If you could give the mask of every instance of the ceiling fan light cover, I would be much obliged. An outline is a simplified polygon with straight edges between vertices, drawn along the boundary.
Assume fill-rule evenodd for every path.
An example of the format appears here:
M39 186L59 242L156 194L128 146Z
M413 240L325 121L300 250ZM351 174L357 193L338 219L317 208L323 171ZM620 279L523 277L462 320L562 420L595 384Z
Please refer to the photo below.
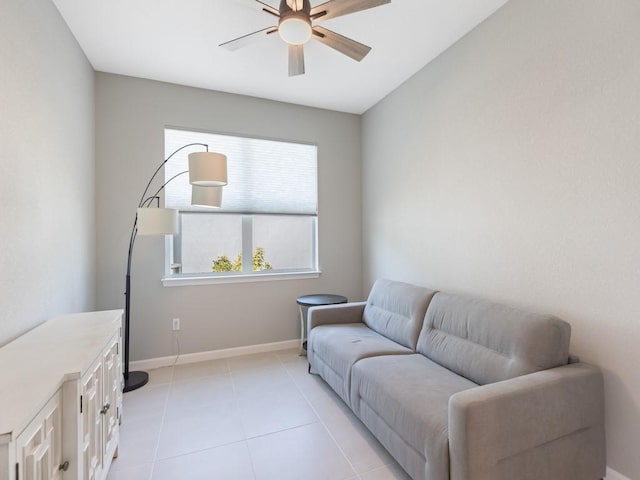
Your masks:
M310 22L303 18L297 17L289 17L284 19L280 22L278 31L281 38L287 43L293 45L300 45L304 44L310 40L312 33L311 25Z

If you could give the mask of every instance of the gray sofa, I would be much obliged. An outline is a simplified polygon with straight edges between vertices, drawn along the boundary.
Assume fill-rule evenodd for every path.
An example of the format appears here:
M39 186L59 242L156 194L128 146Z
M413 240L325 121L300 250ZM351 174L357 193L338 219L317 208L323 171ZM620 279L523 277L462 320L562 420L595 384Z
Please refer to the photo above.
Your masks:
M309 310L307 354L311 373L318 374L329 384L414 480L598 480L605 476L604 397L601 371L569 355L570 325L554 317L526 312L490 302L453 295L399 282L377 280L366 302L317 307Z

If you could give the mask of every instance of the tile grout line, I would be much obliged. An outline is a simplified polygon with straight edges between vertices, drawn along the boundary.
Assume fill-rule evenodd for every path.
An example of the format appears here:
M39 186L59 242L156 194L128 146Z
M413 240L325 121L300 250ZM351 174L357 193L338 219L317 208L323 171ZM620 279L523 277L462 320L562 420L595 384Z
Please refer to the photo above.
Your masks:
M226 372L217 374L207 375L203 377L195 377L187 379L178 380L176 381L173 377L173 370L172 373L172 378L169 384L169 392L173 388L174 384L180 385L181 382L193 380L200 380L204 378L217 377L222 377L228 374L231 384L233 393L235 398L235 386L234 386L232 373L226 359L222 359L226 367ZM159 460L167 460L191 455L231 445L244 443L250 454L247 443L247 439L246 439L221 444L215 446L191 451L165 458ZM158 459L157 458L157 452L159 445L160 438L159 437L154 460L152 470L152 474ZM167 411L168 395L165 406L165 415ZM254 480L256 477L252 463L252 469ZM164 414L163 419L161 426L164 424ZM243 434L244 432L244 426L243 428ZM246 437L246 432L244 436Z
M315 408L312 403L309 399L305 394L303 390L296 381L295 377L293 377L286 366L286 363L281 361L284 367L288 374L292 379L297 388L314 412L335 443L343 454L351 466L356 475L357 478L360 479L362 474L366 474L372 472L396 465L396 462L387 463L383 463L383 465L361 472L358 472L353 465L349 460L337 441L333 435L328 428L322 417Z
M316 421L254 436L248 439L245 424L241 421L241 426L244 439L226 443L166 458L175 458L215 449L229 445L243 443L249 455L251 470L254 480L257 480L255 460L249 446L249 440L308 426L319 422L331 440L351 468L352 473L344 479L355 480L362 480L362 475L391 466L394 462L378 466L362 472L358 472L335 437L329 429L325 420L311 402L310 397L303 388L301 383L297 382L295 377L292 373L292 369L303 362L296 361L286 361L287 357L280 355L286 351L271 352L275 358L277 366L284 369L288 378L316 417ZM176 379L176 372L175 367L171 366L170 375L167 382L161 382L169 385L165 396L156 444L148 480L152 480L155 474L159 472L156 468L159 461L164 459L158 459L159 446L161 442L162 434L168 412L169 399L174 389L180 387L181 381ZM239 395L236 376L239 372L234 373L227 359L223 359L227 371L223 374L217 374L212 376L229 375L234 403L233 407L237 414Z
M201 377L196 377L179 380L174 380L174 369L172 366L172 376L170 381L166 382L169 386L163 412L160 428L160 434L162 433L162 429L168 409L168 403L169 395L173 388L177 383L178 387L182 382L193 381L198 381L206 378L217 377L222 377L228 374L233 388L233 382L230 369L225 359L225 365L227 368L227 372L223 373L208 375ZM201 452L212 449L242 442L246 442L246 439L242 440L224 443L213 447L204 448L160 459L157 458L160 440L160 435L159 435L152 464L154 469L157 461L162 461Z
M256 470L253 457L251 454L251 449L249 448L246 430L244 423L241 419L241 425L243 432L244 439L243 442L247 450L249 457L251 466L251 470L253 475L254 480L257 480ZM229 365L228 361L225 360L229 373L234 401L234 404L238 399L238 397L233 373Z
M160 426L156 443L151 470L149 477L149 480L152 480L155 472L157 457L158 452L164 424L167 411L168 401L170 395L173 388L174 380L175 368L174 364L171 368L171 376L164 404L162 418L160 422Z
M305 394L303 390L298 384L293 376L290 372L285 363L278 357L278 358L288 375L291 379L296 387L316 416L319 420L319 422L327 433L347 462L358 480L361 478L359 474L356 470L352 463L347 456L344 451L328 428L324 421L322 417L318 412ZM345 478L349 479L354 477L352 476Z

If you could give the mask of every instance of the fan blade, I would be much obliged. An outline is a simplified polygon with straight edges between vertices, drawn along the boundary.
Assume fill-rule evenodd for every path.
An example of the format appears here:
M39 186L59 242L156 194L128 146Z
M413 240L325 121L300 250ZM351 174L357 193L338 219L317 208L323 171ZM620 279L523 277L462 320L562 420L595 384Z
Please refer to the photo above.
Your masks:
M254 0L257 2L262 6L262 10L278 17L280 16L280 12L275 8L260 0Z
M234 51L258 40L263 36L270 34L277 31L277 26L272 26L234 39L219 45L219 46L231 51Z
M305 73L304 62L304 56L303 45L288 45L289 63L289 76L293 76L300 75Z
M329 0L329 1L312 8L311 11L311 17L313 20L322 21L352 13L372 8L386 4L391 3L391 0Z
M313 38L326 45L344 54L357 61L361 61L370 51L371 47L367 46L349 38L327 29L316 25L312 30L313 32Z

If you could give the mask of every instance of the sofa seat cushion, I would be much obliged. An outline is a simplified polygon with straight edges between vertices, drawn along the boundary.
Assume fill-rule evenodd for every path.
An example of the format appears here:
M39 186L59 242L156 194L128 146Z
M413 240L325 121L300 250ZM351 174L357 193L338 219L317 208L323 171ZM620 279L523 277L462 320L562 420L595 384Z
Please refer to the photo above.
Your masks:
M395 434L409 446L425 458L426 479L449 479L448 408L449 398L456 393L478 386L474 383L461 377L419 354L411 355L377 357L362 359L354 365L352 373L351 394L352 408L359 417L381 440L384 446L394 454L394 450L402 450L403 446L385 444L384 438L388 438L391 443L399 443L391 433ZM386 425L393 432L375 432L381 425ZM413 469L415 467L401 465L406 468Z
M313 372L321 375L343 399L346 403L350 404L349 398L352 366L358 361L371 356L397 354L414 354L414 351L396 343L370 329L362 323L323 325L313 328L310 332L308 340L308 353Z

